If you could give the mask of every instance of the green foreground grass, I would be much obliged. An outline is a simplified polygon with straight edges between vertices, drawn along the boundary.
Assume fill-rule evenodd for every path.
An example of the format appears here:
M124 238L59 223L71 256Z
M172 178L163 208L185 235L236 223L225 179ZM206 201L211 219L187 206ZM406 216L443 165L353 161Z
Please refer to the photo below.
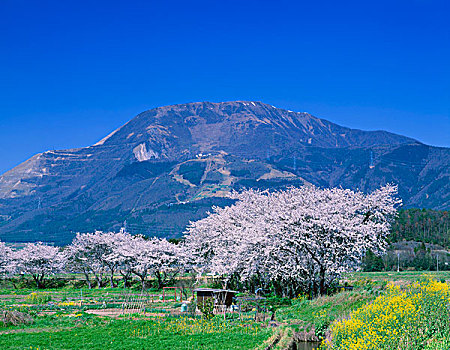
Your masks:
M304 299L294 302L292 306L278 310L277 315L277 321L288 323L294 323L295 330L309 330L313 325L315 328L325 330L330 323L337 319L348 316L354 310L374 300L377 294L376 292L371 292L364 290L358 290L356 291L344 291L331 296L324 296L311 300ZM310 327L305 329L300 326Z
M171 330L160 324L167 321L136 320L109 320L107 321L75 326L73 328L56 331L45 331L34 333L16 333L0 335L0 349L97 349L101 350L110 349L204 349L252 349L269 337L271 333L271 329L249 330L238 327L225 327L210 331L198 332L185 331L177 328Z

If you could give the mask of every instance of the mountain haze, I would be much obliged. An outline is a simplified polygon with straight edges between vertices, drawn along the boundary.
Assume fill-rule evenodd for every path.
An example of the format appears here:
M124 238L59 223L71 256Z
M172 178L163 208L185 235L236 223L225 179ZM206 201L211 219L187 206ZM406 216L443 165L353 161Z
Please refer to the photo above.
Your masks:
M399 183L399 194L407 207L423 207L447 210L450 206L450 149L428 146L410 138L383 131L364 131L346 128L306 113L298 113L281 109L259 102L236 101L220 103L200 102L161 107L143 112L93 146L75 149L49 151L38 154L11 170L0 176L0 239L8 241L44 240L63 244L68 242L76 231L117 229L124 225L133 233L173 237L180 235L188 221L201 218L212 205L224 205L230 203L226 196L231 190L248 187L275 188L312 183L322 187L338 186L369 191L388 182Z

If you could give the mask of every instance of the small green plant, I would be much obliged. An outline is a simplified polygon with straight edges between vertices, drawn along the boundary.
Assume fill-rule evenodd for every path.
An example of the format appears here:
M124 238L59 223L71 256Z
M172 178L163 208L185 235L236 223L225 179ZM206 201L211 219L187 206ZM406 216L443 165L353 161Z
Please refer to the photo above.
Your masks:
M197 304L196 301L193 300L193 301L187 304L187 310L188 316L189 314L192 318L194 316L197 308Z
M292 299L292 303L297 304L295 303L300 304L307 300L307 296L304 294L298 294L298 296L296 298Z
M272 313L271 318L271 320L275 320L276 311L280 308L284 306L289 306L293 303L292 302L289 298L284 298L273 295L270 296L266 298L266 307L268 307L268 311Z
M33 292L27 296L26 297L25 299L27 303L34 304L45 304L51 301L51 295L48 293L37 292Z
M208 282L207 285L208 288L216 289L220 289L223 288L223 284L221 279L219 278L214 278Z
M197 302L197 306L200 311L205 319L211 319L214 315L214 299L212 298L203 298Z
M320 339L324 339L326 334L326 332L330 324L330 319L327 314L328 313L324 310L320 310L320 311L314 314L314 319L315 335Z

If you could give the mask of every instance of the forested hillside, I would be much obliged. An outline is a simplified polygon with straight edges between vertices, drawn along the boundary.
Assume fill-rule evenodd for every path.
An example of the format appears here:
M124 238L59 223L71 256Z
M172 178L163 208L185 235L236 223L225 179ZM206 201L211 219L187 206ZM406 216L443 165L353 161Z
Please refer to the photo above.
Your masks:
M407 209L399 211L399 215L391 229L391 233L389 237L390 245L385 255L381 256L377 256L369 251L366 256L363 262L363 269L366 271L376 271L417 270L421 271L450 270L450 216L448 211L441 211L425 209Z
M449 211L442 211L426 209L408 209L399 211L399 216L392 228L392 233L390 237L391 242L398 242L403 240L410 241L415 241L441 245L444 247L449 248L450 244L450 218Z

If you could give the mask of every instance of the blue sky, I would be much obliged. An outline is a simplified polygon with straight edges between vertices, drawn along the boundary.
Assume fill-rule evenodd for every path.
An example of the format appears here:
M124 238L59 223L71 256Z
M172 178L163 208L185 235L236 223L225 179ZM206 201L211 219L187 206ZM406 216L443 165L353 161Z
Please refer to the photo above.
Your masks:
M450 2L437 0L379 1L214 1L46 1L0 0L0 174L35 154L46 150L86 146L94 143L138 113L157 106L197 101L258 100L291 110L307 112L345 126L369 130L383 129L413 137L427 144L450 147Z

